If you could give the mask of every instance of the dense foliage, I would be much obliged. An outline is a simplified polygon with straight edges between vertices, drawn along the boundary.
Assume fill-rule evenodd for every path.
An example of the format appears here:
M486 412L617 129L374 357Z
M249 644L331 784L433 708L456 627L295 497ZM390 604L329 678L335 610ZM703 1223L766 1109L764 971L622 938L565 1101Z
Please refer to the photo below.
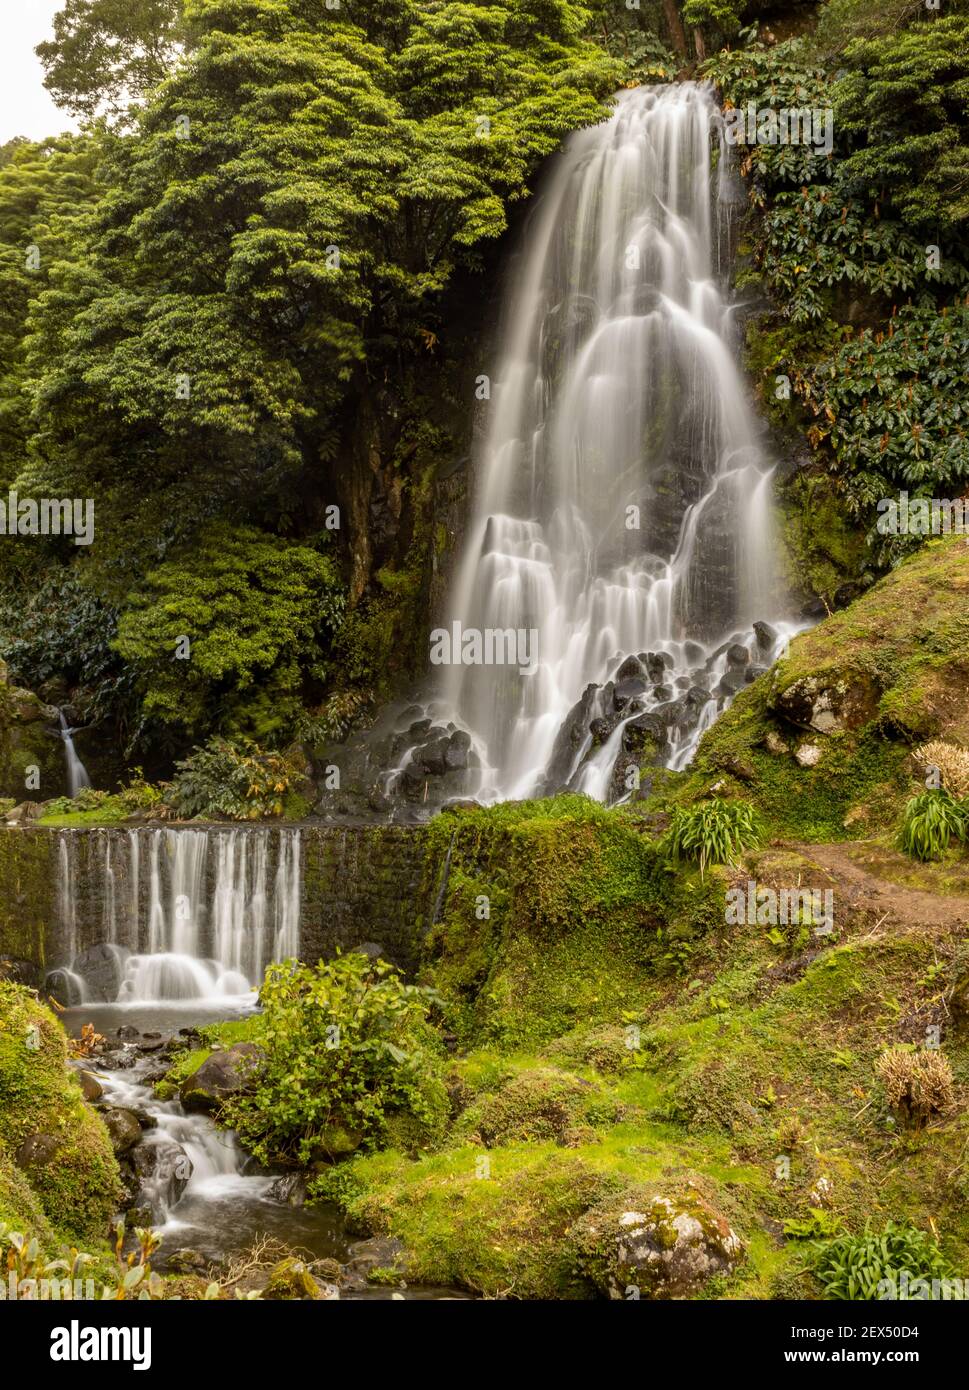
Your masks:
M816 1255L816 1273L828 1298L849 1301L866 1301L890 1298L900 1301L963 1298L962 1285L930 1234L889 1221L882 1232L867 1230L862 1235L845 1235L819 1246ZM932 1288L932 1281L945 1282L947 1288Z
M527 195L536 165L575 127L599 117L621 68L584 35L590 15L571 0L507 0L482 6L402 0L380 7L350 1L332 9L302 0L160 0L70 0L42 52L52 92L73 111L112 118L75 140L8 146L0 172L0 270L8 283L0 332L10 341L0 393L3 480L25 495L91 497L96 501L97 539L89 554L67 557L89 574L90 590L120 617L116 650L137 676L144 699L135 727L144 738L158 722L178 722L189 736L236 728L281 738L334 674L323 669L343 612L341 591L362 608L355 642L381 644L420 599L420 574L395 579L407 547L378 567L368 498L377 474L402 508L426 505L427 453L414 445L416 419L426 411L414 382L438 370L444 296L456 274L479 270L482 247L506 230L510 206ZM341 660L372 682L380 662L343 644ZM171 663L171 638L194 637L192 660L179 667ZM260 582L272 570L289 572L298 596ZM340 550L332 559L314 554L325 527ZM24 268L29 239L40 247L40 271ZM56 560L40 545L31 554L41 569Z
M787 426L797 421L774 381L789 380L820 467L834 471L843 506L870 529L878 501L906 488L912 496L953 497L962 493L969 455L965 434L965 299L969 284L963 234L969 186L966 56L969 51L969 15L960 3L942 17L906 0L894 0L876 13L856 0L836 0L825 9L817 33L771 45L758 42L714 56L708 66L729 105L830 111L834 145L828 153L809 144L756 144L741 148L740 171L748 178L753 272L772 296L773 313L752 329L766 406ZM919 539L871 534L877 560L893 562Z
M435 1037L425 1020L433 995L429 990L406 984L389 964L355 952L314 968L291 961L270 967L259 995L265 1014L259 1034L266 1058L254 1074L252 1090L232 1105L232 1121L246 1145L265 1163L284 1156L305 1163L332 1157L387 1136L388 1126L397 1125L397 1140L427 1141L438 1129L448 1109Z
M421 665L434 577L452 539L439 486L470 446L485 301L493 298L497 242L517 221L543 161L571 130L600 118L616 85L699 74L714 80L726 106L831 111L834 145L748 143L738 154L750 201L741 237L741 288L764 290L769 308L748 323L751 363L767 413L808 440L813 499L871 539L865 562L892 564L920 539L875 532L877 502L904 490L917 498L960 494L969 464L965 430L969 180L969 4L955 0L938 13L913 0L828 0L817 15L736 0L644 0L635 8L600 0L346 0L334 9L310 0L65 0L40 55L52 95L86 122L82 135L9 142L0 153L0 493L93 499L97 539L89 549L42 537L29 547L0 541L0 652L18 680L94 724L117 749L162 773L213 735L250 738L271 751L344 733Z

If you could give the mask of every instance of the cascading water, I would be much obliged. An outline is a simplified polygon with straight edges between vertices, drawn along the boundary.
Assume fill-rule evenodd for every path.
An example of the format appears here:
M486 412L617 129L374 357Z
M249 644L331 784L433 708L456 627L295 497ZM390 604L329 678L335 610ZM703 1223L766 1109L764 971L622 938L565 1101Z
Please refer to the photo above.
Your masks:
M73 739L74 730L68 724L64 711L58 710L60 736L64 745L67 779L70 798L75 798L80 790L91 785L89 774L76 751Z
M453 648L428 713L469 731L480 770L465 788L483 799L530 797L569 787L609 801L623 795L622 771L650 745L655 761L682 768L703 732L742 684L767 667L794 626L777 618L784 605L774 568L769 465L764 459L731 339L731 307L718 280L721 236L733 185L722 140L714 169L720 115L707 88L687 83L621 92L611 120L570 137L529 226L493 383L488 428L475 465L477 488L469 534L451 597L445 631L536 633L538 657L524 673L517 664L462 664ZM428 769L427 756L412 739L411 768ZM449 729L413 726L424 741Z
M58 904L65 950L72 968L57 971L70 1002L117 1000L123 1003L239 998L259 985L268 963L298 954L301 901L300 830L282 829L138 828L123 832L61 832L58 848ZM79 954L78 886L80 880L97 882L99 946Z

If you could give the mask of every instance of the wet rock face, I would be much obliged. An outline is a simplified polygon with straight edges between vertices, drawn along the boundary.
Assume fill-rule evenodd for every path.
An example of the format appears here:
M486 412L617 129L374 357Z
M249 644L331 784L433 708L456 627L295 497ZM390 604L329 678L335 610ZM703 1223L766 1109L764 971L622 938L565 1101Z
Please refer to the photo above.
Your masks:
M182 1194L193 1172L192 1161L183 1147L165 1134L151 1134L140 1143L133 1153L133 1171L140 1185L140 1197L147 1197L155 1220L174 1206Z
M142 1127L137 1116L133 1111L123 1108L106 1108L101 1111L101 1115L109 1134L116 1155L125 1154L139 1143L142 1137Z
M105 943L95 945L80 953L73 962L73 970L83 977L90 1001L111 1002L118 998L122 975L118 952Z
M711 1277L730 1273L742 1257L744 1246L725 1218L696 1193L674 1198L658 1195L620 1207L592 1208L569 1234L579 1253L579 1264L597 1287L611 1299L620 1300L635 1296L645 1299L684 1298L696 1294Z

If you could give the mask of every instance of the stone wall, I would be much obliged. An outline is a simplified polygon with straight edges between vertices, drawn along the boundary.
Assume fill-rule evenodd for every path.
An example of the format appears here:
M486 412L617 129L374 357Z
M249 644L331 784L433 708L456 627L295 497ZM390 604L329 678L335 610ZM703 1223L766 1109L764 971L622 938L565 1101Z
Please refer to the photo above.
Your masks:
M145 949L148 881L144 841L152 832L143 827L135 833L142 845L137 895L132 884L130 830L119 827L61 830L33 825L0 829L0 954L27 960L46 968L67 962L69 955L111 938L134 949ZM427 832L421 827L377 826L338 826L308 823L300 827L302 872L300 954L311 962L367 942L380 943L386 957L408 970L414 967L433 907L440 867L427 862ZM69 910L63 893L67 858L74 889ZM139 918L140 939L132 936L134 916ZM137 896L138 913L132 913L132 897ZM241 826L235 834L252 833Z

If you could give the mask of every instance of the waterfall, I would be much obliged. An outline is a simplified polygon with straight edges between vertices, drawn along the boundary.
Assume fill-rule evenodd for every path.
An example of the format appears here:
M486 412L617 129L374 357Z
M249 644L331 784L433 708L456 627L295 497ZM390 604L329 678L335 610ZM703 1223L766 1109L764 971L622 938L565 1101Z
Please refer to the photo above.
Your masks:
M526 230L519 272L510 287L485 430L475 462L476 489L470 526L442 631L536 635L536 661L464 665L452 648L429 712L470 732L477 775L467 789L484 800L531 797L567 787L610 801L622 797L619 775L648 738L668 767L685 766L701 734L740 687L770 664L790 631L774 560L770 475L733 343L731 306L720 273L721 223L728 220L733 185L719 113L707 87L686 83L621 92L610 120L569 137ZM423 739L446 733L437 725Z
M60 734L64 747L69 794L71 798L75 798L81 789L91 785L90 778L84 765L76 751L73 740L74 730L69 727L63 709L58 709Z
M267 964L298 954L302 889L299 829L162 828L91 832L59 831L57 901L65 953L73 969L63 972L83 990L88 953L79 950L81 935L88 941L96 928L99 947L111 947L106 968L104 949L97 954L98 986L105 997L123 1002L222 998L246 995L260 984ZM78 923L79 878L87 883L90 923ZM114 992L111 985L111 959L118 961ZM79 845L87 857L78 867Z

